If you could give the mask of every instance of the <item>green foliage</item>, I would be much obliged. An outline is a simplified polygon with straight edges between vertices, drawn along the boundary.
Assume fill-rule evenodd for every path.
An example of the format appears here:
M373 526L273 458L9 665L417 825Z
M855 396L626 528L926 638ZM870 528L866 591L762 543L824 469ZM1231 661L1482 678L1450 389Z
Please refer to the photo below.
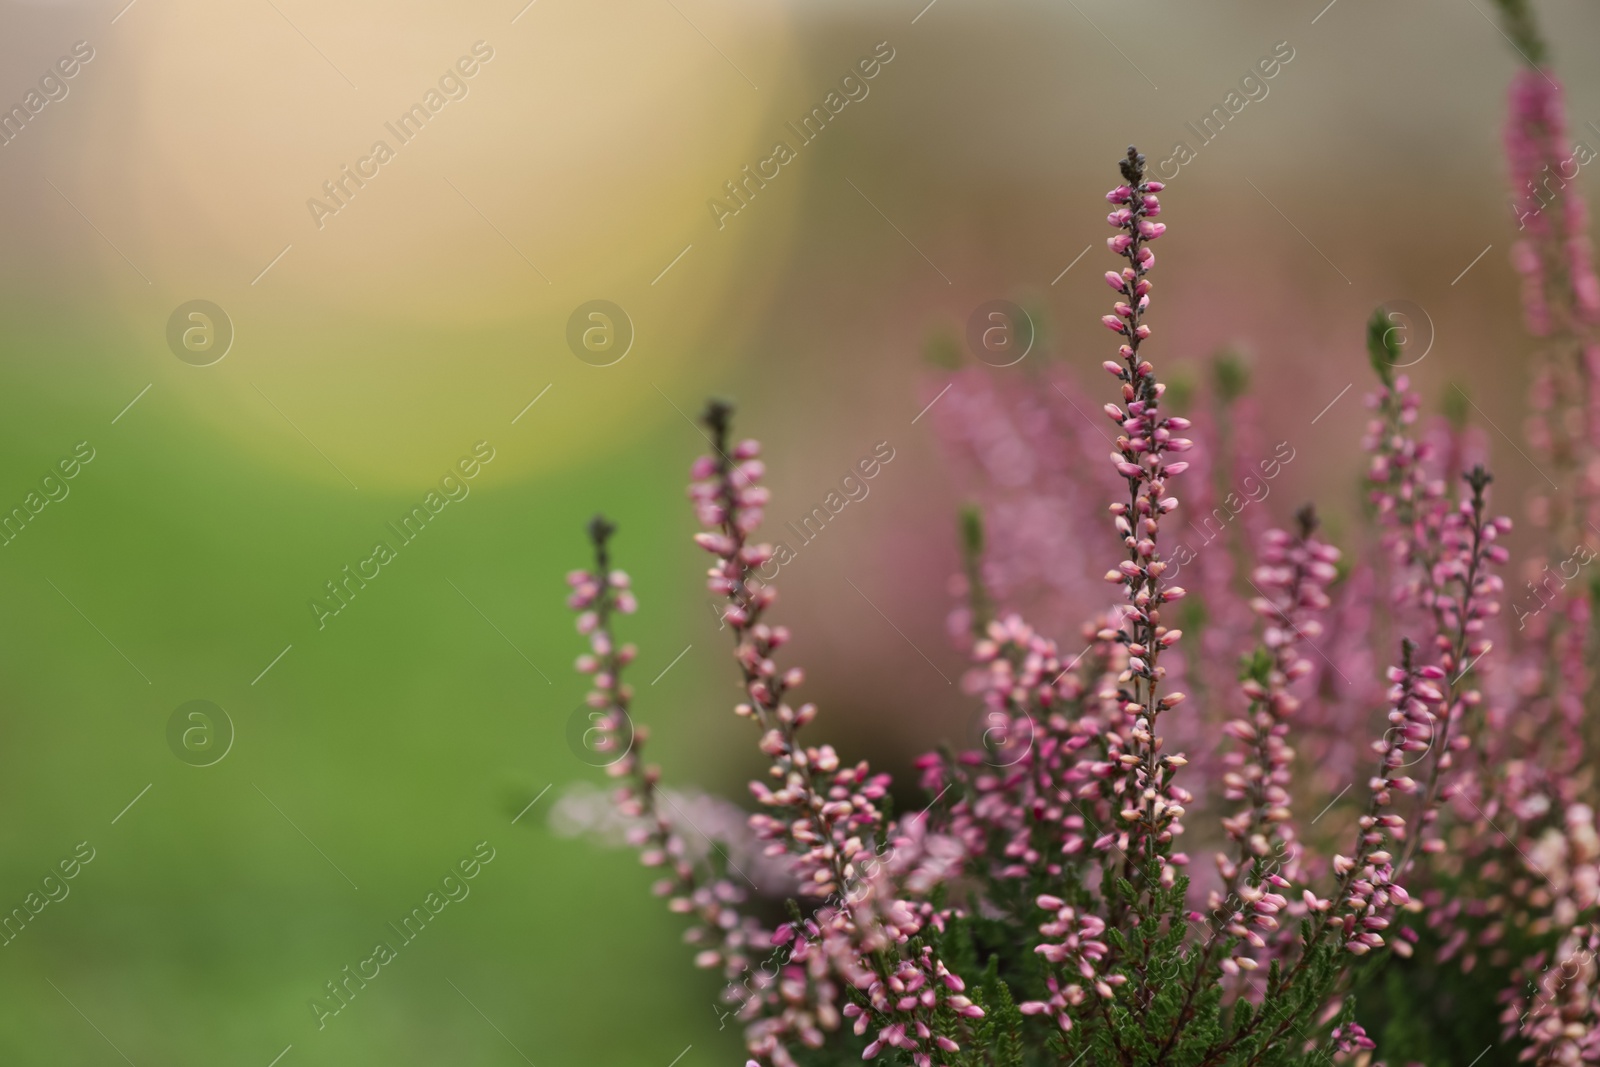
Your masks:
M1243 355L1234 349L1223 349L1212 358L1212 381L1217 397L1225 404L1230 404L1249 392L1250 375L1247 363Z
M1257 646L1250 655L1241 658L1239 678L1240 682L1253 680L1263 685L1267 684L1269 676L1274 667L1274 659L1272 653L1264 646Z
M1091 994L1071 1011L1073 1028L1063 1033L1049 1014L1023 1015L1018 1002L1047 995L1035 935L1018 941L1016 921L972 916L954 917L940 934L929 929L928 941L955 972L973 976L966 992L986 1013L965 1026L944 1020L940 1030L963 1047L945 1061L951 1067L1068 1067L1091 1064L1112 1067L1333 1067L1330 1032L1359 1018L1370 1028L1381 1019L1380 1046L1392 1062L1425 1062L1431 1067L1465 1067L1471 1058L1455 1059L1494 1026L1495 1006L1475 1000L1493 985L1465 981L1460 975L1435 977L1474 990L1470 997L1414 982L1412 973L1385 957L1368 966L1358 990L1379 1000L1378 1009L1358 1014L1356 996L1346 996L1339 1017L1320 1022L1320 1014L1345 977L1350 957L1327 941L1310 948L1302 962L1253 976L1260 1002L1225 1000L1216 966L1235 946L1222 934L1213 942L1208 925L1184 914L1185 881L1150 894L1146 905L1159 920L1105 933L1127 981L1109 1001ZM846 1030L823 1050L795 1050L798 1062L808 1067L844 1067L858 1063L870 1035L855 1037ZM901 1065L900 1053L884 1049L876 1063ZM1486 1057L1477 1067L1489 1067L1502 1061ZM1480 1054L1493 1036L1471 1050Z
M1050 354L1048 326L1051 318L1048 306L1036 298L1030 296L1020 308L1027 319L1027 327L1031 333L1032 343L1030 351L1042 358L1034 362L1034 366L1042 366Z
M1464 1067L1475 1062L1481 1067L1516 1063L1518 1045L1500 1045L1496 994L1501 987L1489 974L1463 974L1458 967L1420 966L1396 959L1389 968L1364 979L1370 991L1361 997L1362 1021L1386 1055L1400 1062L1425 1062L1431 1067Z
M1063 1033L1049 1015L1024 1016L1016 1001L1044 997L1044 973L1032 948L1038 941L1015 942L1015 925L996 919L959 918L950 924L939 951L968 974L983 974L971 993L988 1014L969 1030L954 1067L1061 1067L1081 1063L1150 1067L1323 1067L1332 1063L1327 1047L1332 1026L1353 1019L1353 998L1348 998L1342 1019L1319 1021L1319 1015L1344 976L1349 957L1327 942L1312 947L1291 975L1274 969L1252 981L1263 997L1259 1007L1247 1000L1225 1001L1218 965L1236 947L1230 938L1186 914L1187 879L1178 879L1171 887L1149 887L1154 866L1131 879L1114 879L1117 898L1138 903L1144 921L1105 931L1117 964L1112 970L1127 980L1108 1001L1090 992L1084 1003L1070 1010L1074 1027Z
M1506 34L1525 61L1531 65L1542 65L1547 57L1547 49L1538 28L1532 9L1531 0L1494 0L1500 11L1502 26Z
M1393 368L1400 363L1402 342L1398 335L1399 329L1389 318L1383 307L1378 307L1368 321L1367 332L1367 344L1370 362L1374 371L1387 388L1393 385Z
M971 1042L972 1050L960 1058L974 1067L1026 1067L1027 1044L1024 1034L1026 1018L1017 1007L1009 986L998 975L998 956L992 958L981 985L972 993L974 1001L984 1008L986 1015L975 1025Z
M924 346L924 358L929 365L944 370L956 370L962 365L963 355L960 339L954 332L948 329L941 329L930 336Z
M1193 378L1182 368L1177 368L1168 374L1165 383L1167 387L1163 397L1163 406L1175 414L1188 415L1196 392Z
M985 543L984 522L981 508L974 503L962 507L960 514L960 523L964 555L970 558L981 557Z
M1470 398L1464 387L1452 382L1449 387L1444 390L1441 401L1441 411L1453 429L1459 432L1467 427L1470 408Z
M1437 961L1444 942L1426 926L1419 930L1420 939L1412 959L1392 958L1384 966L1361 969L1354 982L1359 1006L1356 1016L1391 1063L1423 1062L1432 1067L1507 1067L1520 1062L1521 1042L1502 1042L1500 1016L1504 1008L1502 993L1516 984L1509 961L1531 959L1553 948L1553 936L1530 941L1522 924L1507 924L1492 953L1473 953L1470 948L1443 965ZM1471 959L1471 966L1463 966L1463 957ZM1474 929L1473 942L1482 930Z
M1179 602L1177 609L1178 626L1186 633L1198 633L1200 629L1206 625L1209 620L1209 615L1200 597L1191 597Z

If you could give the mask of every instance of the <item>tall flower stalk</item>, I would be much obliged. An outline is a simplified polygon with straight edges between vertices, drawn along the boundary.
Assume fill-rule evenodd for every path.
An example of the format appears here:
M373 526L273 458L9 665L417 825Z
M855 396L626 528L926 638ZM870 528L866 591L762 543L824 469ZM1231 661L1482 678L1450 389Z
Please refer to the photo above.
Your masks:
M731 441L731 405L713 400L703 419L713 451L694 462L690 494L703 530L694 540L717 561L708 576L708 589L727 603L721 615L735 639L734 653L746 699L733 710L756 724L775 788L756 780L750 790L765 811L750 818L754 830L791 858L804 895L823 901L805 922L779 927L775 945L802 938L801 955L818 954L828 963L822 999L831 1003L835 981L851 996L841 1011L857 1034L872 1037L862 1055L869 1059L886 1050L904 1050L920 1065L931 1063L932 1054L956 1053L963 1020L981 1018L984 1012L963 995L965 985L918 935L944 918L933 906L899 897L896 875L904 871L906 835L894 832L879 805L887 790L888 776L872 774L866 763L844 764L831 746L804 747L797 734L818 713L814 703L793 707L789 698L805 678L798 667L780 671L773 656L788 640L788 631L763 621L777 591L753 572L774 555L770 545L750 543L770 494L759 483L764 473L757 441ZM752 1051L781 1066L790 1062L783 1026L753 1026Z
M603 757L608 775L621 781L614 798L621 814L633 822L628 833L630 843L639 848L643 865L665 872L652 888L656 895L668 898L669 911L694 917L685 939L698 947L695 964L706 969L721 966L731 980L750 968L752 952L770 939L770 932L738 910L746 892L733 880L734 870L708 875L692 862L681 831L661 805L669 802L659 790L660 769L641 760L649 730L634 726L628 712L634 693L622 676L638 652L633 645L618 645L613 633L614 618L638 610L627 573L610 567L609 542L616 527L602 516L595 517L588 530L594 551L594 569L571 571L569 606L578 611L577 630L589 638L590 652L577 658L576 669L592 679L585 703L592 711L587 748Z
M1578 183L1581 169L1597 157L1592 148L1568 138L1563 85L1546 60L1546 49L1526 0L1499 0L1505 23L1526 64L1511 80L1504 137L1516 238L1511 251L1512 264L1521 277L1525 326L1538 345L1531 385L1527 436L1543 476L1530 501L1530 519L1546 533L1546 560L1559 562L1578 550L1600 551L1600 277L1595 272L1588 206ZM1543 603L1548 595L1554 603L1533 617L1528 637L1544 683L1538 696L1557 725L1559 740L1541 755L1567 773L1578 767L1586 745L1596 741L1592 728L1585 737L1584 720L1600 712L1589 664L1595 654L1591 581L1550 584L1547 566L1527 565L1527 587Z
M1106 272L1106 281L1122 298L1101 322L1124 339L1116 360L1103 365L1121 384L1121 404L1107 404L1104 411L1122 429L1110 461L1127 482L1128 501L1112 503L1113 524L1125 547L1126 557L1105 579L1124 588L1120 628L1109 638L1127 646L1129 658L1117 692L1129 728L1113 757L1121 775L1112 788L1123 804L1118 847L1127 855L1123 875L1171 886L1186 857L1172 855L1172 840L1182 832L1181 817L1191 797L1171 781L1182 762L1181 755L1161 754L1160 715L1184 701L1184 693L1161 694L1163 651L1181 639L1181 631L1164 624L1162 609L1184 597L1185 589L1162 579L1168 568L1159 548L1161 518L1178 508L1178 498L1168 495L1168 480L1185 472L1188 462L1168 458L1192 448L1192 441L1175 435L1188 428L1188 419L1163 414L1160 407L1165 388L1139 350L1152 331L1145 319L1153 283L1146 277L1156 260L1149 244L1163 235L1167 226L1154 220L1160 213L1161 182L1147 180L1145 158L1132 147L1120 165L1124 182L1106 195L1115 208L1106 221L1121 232L1107 241L1111 251L1129 260L1121 272ZM1114 900L1114 916L1135 902Z
M1225 797L1239 805L1234 815L1223 818L1222 827L1235 846L1234 854L1218 853L1217 861L1224 888L1208 902L1235 947L1242 943L1257 951L1238 952L1221 965L1230 975L1260 967L1259 953L1270 949L1266 936L1281 928L1277 917L1289 903L1283 892L1301 879L1300 848L1291 821L1293 759L1289 739L1301 701L1294 687L1314 670L1304 648L1323 633L1320 617L1332 604L1325 590L1337 575L1338 549L1315 539L1317 520L1309 506L1300 512L1296 536L1277 529L1268 531L1252 584L1260 594L1251 604L1263 621L1262 644L1246 665L1241 691L1248 704L1247 713L1227 723L1226 731L1240 744L1229 755Z

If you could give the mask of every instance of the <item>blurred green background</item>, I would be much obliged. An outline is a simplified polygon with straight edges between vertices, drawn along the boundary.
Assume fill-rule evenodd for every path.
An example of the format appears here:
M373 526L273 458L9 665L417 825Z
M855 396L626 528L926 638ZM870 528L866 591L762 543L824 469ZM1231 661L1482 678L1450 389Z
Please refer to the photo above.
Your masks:
M585 561L581 524L600 508L620 522L617 556L638 581L639 711L670 780L743 796L752 740L728 714L734 683L704 597L681 484L702 440L689 422L709 392L738 397L742 429L767 440L776 522L799 516L879 440L898 450L869 499L783 573L783 605L831 740L894 771L969 717L943 633L956 504L931 437L921 349L989 298L1025 300L1046 322L1038 359L1101 360L1103 194L1130 139L1158 156L1281 40L1296 57L1164 196L1159 351L1179 364L1235 342L1251 353L1274 431L1302 445L1282 507L1314 494L1349 512L1361 411L1353 395L1312 426L1310 419L1361 372L1361 324L1378 301L1408 298L1430 311L1438 353L1415 371L1431 392L1466 381L1497 427L1518 427L1522 359L1498 133L1514 57L1484 13L1456 3L977 4L962 0L818 4L677 0L347 4L92 1L0 4L0 102L18 101L76 40L96 56L0 155L0 506L11 508L82 440L96 458L1 551L0 908L16 907L83 840L97 856L0 954L0 1062L63 1064L612 1064L651 1067L737 1062L740 1044L631 854L551 833L548 808L572 781L601 779L567 748L566 721L582 696L562 575ZM305 204L480 39L495 59L335 216L317 228ZM481 439L496 459L322 631L308 604ZM706 203L883 41L895 57L814 143L719 230ZM497 858L322 1031L308 1003L485 839ZM1600 15L1575 0L1543 6L1579 138L1600 111L1600 71L1581 60ZM592 367L567 348L572 309L601 297L626 309L637 338L620 363ZM225 359L197 368L168 350L167 317L192 298L220 304L237 334ZM188 766L167 745L173 709L199 698L222 706L237 736L214 766ZM1498 435L1492 444L1515 486L1518 454Z

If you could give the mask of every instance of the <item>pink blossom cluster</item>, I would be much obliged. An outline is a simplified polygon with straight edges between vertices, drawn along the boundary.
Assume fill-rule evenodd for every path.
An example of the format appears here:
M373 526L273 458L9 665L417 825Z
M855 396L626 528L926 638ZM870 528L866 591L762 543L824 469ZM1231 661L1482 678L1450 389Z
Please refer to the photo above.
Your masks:
M1090 994L1108 1000L1115 995L1114 987L1126 983L1125 975L1100 976L1095 965L1109 954L1110 948L1102 938L1106 929L1105 921L1094 915L1084 915L1055 896L1041 895L1035 900L1039 908L1055 913L1051 919L1040 925L1040 932L1047 938L1056 939L1041 943L1034 950L1054 966L1046 979L1051 996L1047 1001L1028 1001L1018 1005L1023 1014L1051 1013L1062 1031L1070 1031L1073 1024L1069 1008L1077 1009Z
M1258 635L1271 669L1241 685L1250 713L1218 725L1234 744L1224 753L1223 800L1238 806L1222 822L1238 853L1218 855L1221 884L1210 891L1209 908L1228 950L1219 966L1234 974L1294 949L1293 939L1278 935L1284 918L1311 919L1329 913L1348 952L1363 955L1387 943L1383 933L1403 904L1415 906L1397 877L1403 854L1421 848L1437 852L1440 802L1470 802L1450 776L1466 743L1464 720L1484 703L1476 686L1462 682L1483 672L1492 643L1487 636L1503 585L1488 569L1508 556L1498 541L1510 521L1490 519L1451 492L1478 446L1455 426L1417 435L1420 401L1404 376L1388 378L1370 401L1379 416L1369 434L1376 508L1388 553L1376 572L1359 561L1336 594L1339 554L1332 546L1272 530L1254 538L1260 564L1250 576L1252 609L1267 623ZM1333 863L1334 890L1318 890L1308 883L1321 863L1301 871L1302 850L1288 820L1295 798L1296 752L1288 740L1295 731L1317 764L1369 705L1328 692L1373 693L1370 683L1351 684L1369 671L1375 592L1386 585L1392 606L1379 614L1426 638L1413 691L1392 692L1389 729L1377 745L1381 772L1372 779L1376 808L1358 819L1358 849ZM1008 618L973 650L990 668L976 690L986 696L992 720L1008 740L1021 731L1041 755L1052 734L1009 686L1009 663L1027 661L1027 644L1014 645L1010 656L994 657L1007 632L1028 632L1020 619ZM990 814L986 827L1006 826L1009 857L1037 858L1039 831L1025 816L1031 791L1018 789L1040 765L1031 757L975 779L981 802L954 815ZM1104 322L1135 345L1150 292L1125 272L1108 274L1107 283L1127 297ZM1031 792L1048 806L1052 780L1059 796L1082 786L1057 767ZM1200 570L1206 605L1225 603L1227 582L1212 568ZM1201 634L1224 647L1239 648L1238 634L1207 627ZM1411 819L1389 808L1398 793L1420 809ZM1113 251L1140 256L1131 233L1114 238ZM1391 943L1400 954L1409 954L1416 934L1407 929ZM1131 209L1110 216L1114 226L1138 228ZM1031 869L1013 860L996 872L1019 878ZM1109 194L1115 204L1131 203L1134 191L1123 186ZM1132 457L1113 456L1119 475L1133 473ZM1080 744L1107 728L1090 717ZM1131 564L1123 564L1109 580L1126 582ZM977 752L964 754L975 766L994 763ZM924 784L937 789L946 779L930 774ZM1054 650L1046 640L1029 633L1029 642ZM1307 725L1332 736L1306 736ZM1103 844L1127 847L1126 835ZM1132 533L1130 522L1117 528L1125 539ZM1086 687L1071 670L1068 685ZM1103 721L1117 722L1116 708Z
M1198 1064L1259 1062L1270 1048L1362 1057L1376 1045L1347 1008L1354 964L1432 950L1440 960L1490 953L1509 925L1552 942L1548 956L1521 961L1522 989L1506 995L1507 1027L1546 1063L1592 1062L1596 1012L1600 839L1590 807L1540 739L1501 729L1527 701L1520 675L1495 657L1510 521L1489 512L1490 478L1457 428L1431 439L1419 433L1420 400L1406 376L1394 374L1381 321L1369 337L1380 379L1366 440L1377 552L1348 566L1305 508L1290 533L1255 515L1232 539L1179 564L1179 478L1204 483L1230 459L1204 458L1145 352L1161 189L1132 148L1109 195L1110 251L1126 262L1104 278L1117 297L1103 324L1116 334L1109 475L1109 536L1066 537L1067 545L1105 545L1110 568L1077 639L1060 646L986 585L999 573L974 537L960 629L970 660L962 688L981 704L981 738L967 749L941 749L916 761L929 806L891 820L888 777L800 735L819 709L797 699L805 673L780 661L791 634L768 619L778 591L756 573L774 549L754 539L770 497L758 443L731 437L732 407L713 401L703 418L712 452L694 461L689 492L741 685L734 716L749 721L766 764L747 825L795 882L794 918L769 932L744 912L745 896L709 854L686 847L628 717L633 693L620 678L634 651L615 645L613 620L635 608L626 576L608 566L609 525L595 522L596 568L571 575L600 742L616 753L617 798L645 864L667 871L657 890L691 920L698 965L722 968L755 1066L787 1067L848 1029L865 1057L930 1067L975 1057L995 1004L968 985L990 976L958 973L947 935L999 923L1036 970L1014 1010L1064 1051L1089 1028L1106 1025L1124 1062L1186 1046ZM1054 410L1034 406L1013 420L1000 396L973 381L956 410L986 410L990 425L963 438L975 454L1023 454L1051 474L1056 502L1087 495L1089 479L1056 475L1073 462L1032 456L1032 444L1071 438ZM1145 1027L1158 1000L1173 1028L1121 1047L1116 1027ZM1306 767L1341 768L1358 757L1366 768L1337 795ZM1217 862L1190 884L1184 839L1191 831ZM1182 947L1182 967L1152 969L1157 941ZM1219 1002L1240 1008L1222 1033L1200 1021ZM1204 608L1199 612L1173 572L1192 563ZM1202 651L1197 664L1181 659L1186 628ZM1299 1014L1248 1008L1299 1001Z
M1428 749L1437 731L1438 717L1434 709L1444 698L1435 683L1444 678L1444 671L1436 666L1417 666L1412 660L1416 647L1407 641L1402 666L1390 668L1389 727L1383 739L1374 745L1380 754L1378 771L1369 782L1371 796L1367 810L1357 823L1361 831L1355 856L1335 855L1332 868L1340 880L1334 898L1324 901L1309 894L1306 903L1314 911L1328 913L1337 924L1345 948L1360 956L1386 944L1381 931L1388 929L1396 910L1410 901L1407 891L1396 880L1399 863L1395 853L1403 842L1407 819L1399 813L1399 796L1421 796L1424 786L1404 771L1411 765L1410 754Z
M1587 205L1577 186L1576 148L1568 148L1563 88L1552 71L1530 66L1513 78L1504 140L1522 237L1513 248L1513 263L1523 278L1523 305L1529 332L1542 341L1532 378L1527 436L1531 451L1552 490L1539 489L1530 500L1530 519L1549 536L1547 559L1556 561L1578 546L1600 551L1600 332L1600 282L1595 275ZM1584 588L1552 587L1537 559L1526 565L1527 590L1552 607L1531 619L1531 636L1519 669L1527 680L1519 694L1540 722L1552 723L1561 755L1542 760L1565 775L1577 770L1583 750L1581 721L1600 710L1593 694L1592 650L1593 608Z
M1573 147L1568 147L1563 89L1551 72L1530 65L1513 76L1505 144L1513 193L1513 213L1527 236L1512 247L1512 264L1523 278L1523 298L1529 333L1542 337L1572 324L1562 322L1569 317L1590 324L1600 320L1600 281L1595 274L1587 208L1582 197L1567 192L1577 170Z
M1527 987L1509 1000L1501 1019L1509 1032L1520 1033L1529 1042L1530 1059L1553 1064L1579 1064L1600 1061L1600 1028L1594 1025L1600 1014L1600 931L1594 921L1575 923L1576 918L1594 908L1600 893L1600 836L1596 832L1593 811L1579 803L1568 809L1563 829L1548 828L1538 840L1528 861L1546 874L1557 902L1552 917L1565 931L1548 958L1529 960Z
M1376 1045L1358 1022L1339 1026L1332 1031L1335 1050L1341 1053L1352 1053L1375 1049Z
M759 483L764 471L756 441L729 442L730 407L713 402L705 417L714 452L695 461L690 494L704 530L695 541L717 561L708 573L708 588L727 602L722 618L735 635L735 655L748 700L734 708L736 715L753 720L761 731L759 748L768 759L775 789L759 781L750 783L755 799L768 811L751 816L751 825L773 851L791 855L804 894L825 899L807 925L828 964L830 978L865 993L865 1001L845 1006L858 1034L874 1033L868 1057L884 1047L905 1050L920 1067L928 1067L934 1050L957 1051L952 1039L934 1032L942 1017L971 1018L984 1014L963 993L964 983L928 950L910 943L925 925L942 921L932 907L900 898L893 865L882 863L878 848L898 844L878 804L887 790L887 775L873 774L865 762L843 765L831 746L802 747L796 733L817 714L813 703L794 708L787 697L804 681L799 667L781 671L772 657L787 639L787 631L761 621L777 594L753 572L773 555L770 545L749 543L769 494ZM784 1064L780 1033L768 1028L751 1050ZM795 931L789 926L779 932L785 939Z
M1326 590L1337 574L1338 549L1315 539L1316 518L1309 508L1302 510L1298 537L1273 528L1263 537L1262 560L1250 582L1259 594L1250 605L1262 621L1261 650L1240 688L1247 705L1245 713L1224 725L1224 732L1237 743L1225 756L1224 799L1236 806L1233 814L1222 817L1221 825L1234 847L1233 853L1218 852L1216 860L1223 887L1211 893L1207 906L1229 938L1231 953L1221 965L1229 976L1260 967L1259 953L1284 946L1268 944L1282 927L1277 916L1291 905L1283 892L1304 879L1291 819L1294 750L1289 745L1294 718L1303 703L1296 686L1314 672L1305 650L1324 634L1321 617L1332 604Z

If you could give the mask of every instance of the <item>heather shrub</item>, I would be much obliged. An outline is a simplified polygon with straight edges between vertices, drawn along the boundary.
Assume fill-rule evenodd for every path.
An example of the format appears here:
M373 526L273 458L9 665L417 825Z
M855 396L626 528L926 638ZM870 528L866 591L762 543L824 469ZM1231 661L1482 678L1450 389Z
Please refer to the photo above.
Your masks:
M696 965L722 972L726 1011L744 1025L751 1064L1164 1065L1599 1063L1600 842L1587 754L1597 718L1591 673L1600 515L1600 298L1560 95L1524 4L1500 0L1529 66L1512 82L1506 138L1527 330L1538 344L1525 455L1542 476L1526 506L1538 551L1517 566L1527 590L1506 594L1510 520L1494 511L1485 444L1465 393L1427 420L1394 321L1381 309L1351 336L1372 365L1366 450L1367 527L1343 551L1325 538L1310 504L1282 529L1266 502L1295 449L1266 440L1241 361L1220 353L1208 381L1172 389L1150 358L1153 244L1165 236L1159 183L1130 147L1109 200L1113 348L1106 396L1092 397L1068 374L954 367L938 379L940 436L975 500L960 518L964 565L954 580L950 637L970 660L963 689L981 709L981 741L964 748L929 738L917 811L892 812L887 777L811 738L820 709L801 699L804 671L783 661L789 630L771 618L778 589L757 574L774 551L756 538L769 500L758 442L734 435L732 406L712 401L702 419L711 452L693 462L689 492L743 695L736 707L769 764L744 828L720 806L715 841L691 823L642 755L649 731L635 724L619 618L637 609L626 574L611 564L613 527L601 517L589 527L595 565L570 575L599 750L608 754L620 831L659 876L653 888L685 922Z

